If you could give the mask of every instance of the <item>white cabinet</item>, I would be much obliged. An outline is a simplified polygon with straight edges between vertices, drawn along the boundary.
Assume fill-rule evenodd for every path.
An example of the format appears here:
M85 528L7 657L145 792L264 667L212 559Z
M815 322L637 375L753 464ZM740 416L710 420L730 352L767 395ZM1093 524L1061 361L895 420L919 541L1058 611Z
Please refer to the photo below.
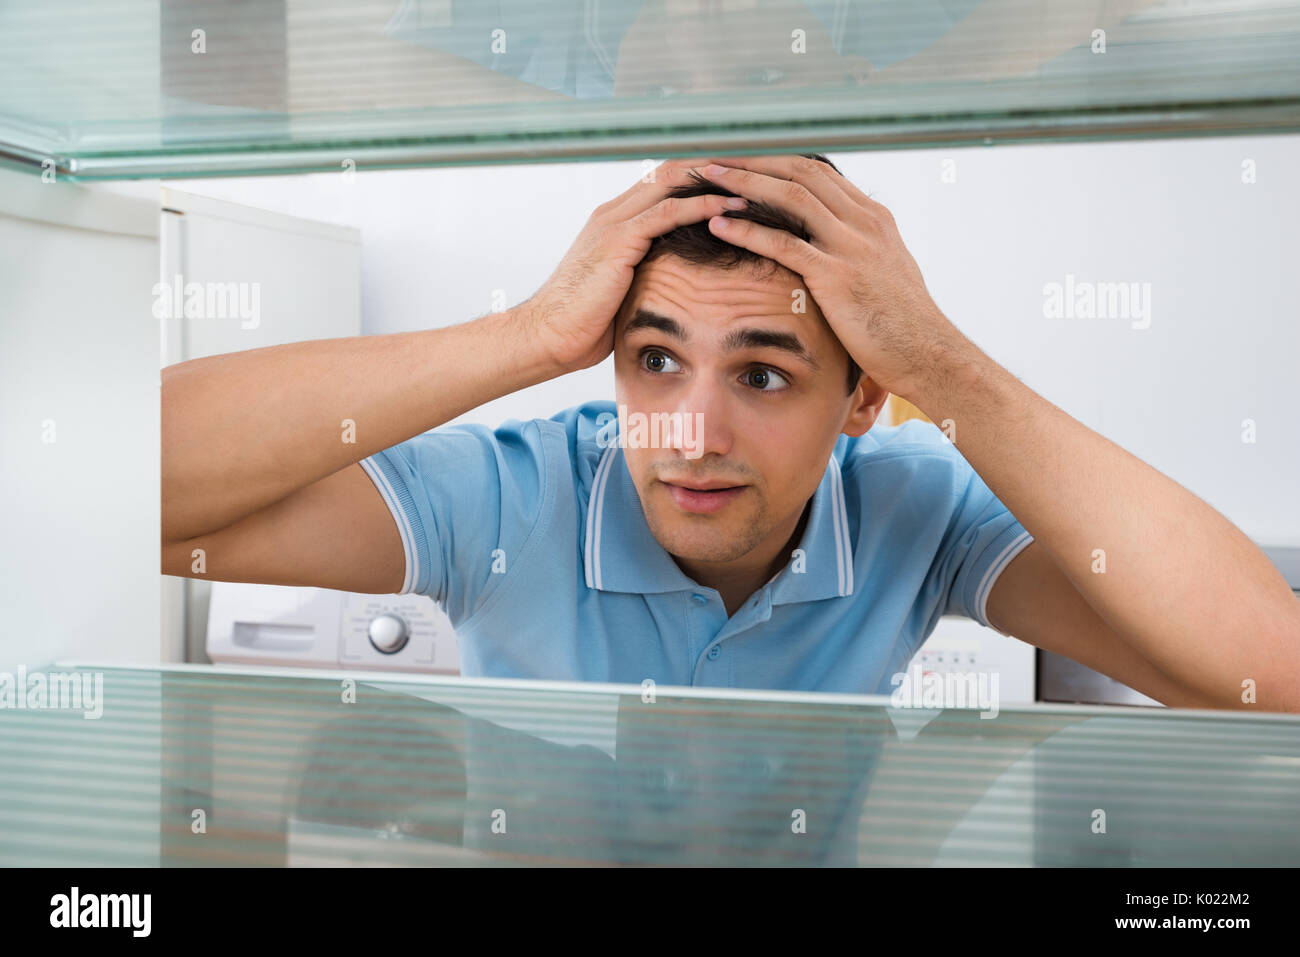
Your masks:
M92 658L154 662L158 661L159 589L158 569L160 456L157 323L151 316L151 291L159 271L157 203L58 180L45 181L38 170L29 173L0 169L0 608L5 613L0 635L0 671L44 666L63 658Z
M160 319L163 365L200 357L311 339L359 336L361 332L359 229L312 221L180 191L165 186L161 189L160 278L155 287L154 310ZM204 650L211 584L202 580L163 576L163 660L173 662L206 660Z

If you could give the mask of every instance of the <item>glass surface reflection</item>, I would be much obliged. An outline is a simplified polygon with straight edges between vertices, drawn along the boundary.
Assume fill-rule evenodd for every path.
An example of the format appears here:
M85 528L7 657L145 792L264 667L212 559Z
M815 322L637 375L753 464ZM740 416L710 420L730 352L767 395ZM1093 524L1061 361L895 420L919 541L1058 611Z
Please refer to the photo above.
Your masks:
M104 713L95 721L69 711L0 711L0 863L39 865L331 865L335 864L570 865L1294 865L1300 862L1300 720L1294 716L1085 708L1004 710L991 721L972 711L923 712L888 709L886 700L777 696L715 697L662 689L649 701L639 690L357 677L284 677L194 668L171 670L104 669Z
M366 168L695 153L979 143L988 140L1079 139L1295 129L1300 121L1300 0L1223 3L1180 0L616 0L513 0L492 5L435 0L331 0L306 5L52 1L0 6L0 153L31 165L52 157L63 178L101 179L231 172L337 171L345 157Z

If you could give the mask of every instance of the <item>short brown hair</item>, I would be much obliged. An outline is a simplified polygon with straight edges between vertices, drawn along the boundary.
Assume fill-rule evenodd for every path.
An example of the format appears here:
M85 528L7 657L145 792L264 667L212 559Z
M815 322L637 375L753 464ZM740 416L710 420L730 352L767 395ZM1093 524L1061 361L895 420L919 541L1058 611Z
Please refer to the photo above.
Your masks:
M675 256L689 263L727 269L744 265L777 264L773 261L747 249L727 242L717 236L709 229L707 220L676 228L654 239L642 260L643 264L665 255ZM810 237L803 223L793 216L762 201L751 201L743 210L727 210L723 216L753 221L762 225L785 230L805 241ZM670 188L668 196L685 198L713 194L728 196L738 195L691 170L694 183ZM862 371L850 354L847 383L850 394L858 387ZM800 154L825 164L839 172L838 168L822 154Z

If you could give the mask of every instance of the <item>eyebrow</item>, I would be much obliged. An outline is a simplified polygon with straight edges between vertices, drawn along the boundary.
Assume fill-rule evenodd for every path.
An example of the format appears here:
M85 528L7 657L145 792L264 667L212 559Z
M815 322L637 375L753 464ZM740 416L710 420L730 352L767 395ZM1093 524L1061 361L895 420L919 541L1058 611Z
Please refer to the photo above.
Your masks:
M724 350L730 352L746 349L769 348L785 351L807 364L815 370L820 370L820 365L795 334L785 331L747 327L729 332L722 342ZM624 337L641 329L654 329L680 342L686 342L689 338L684 327L674 319L643 308L638 308L623 330Z

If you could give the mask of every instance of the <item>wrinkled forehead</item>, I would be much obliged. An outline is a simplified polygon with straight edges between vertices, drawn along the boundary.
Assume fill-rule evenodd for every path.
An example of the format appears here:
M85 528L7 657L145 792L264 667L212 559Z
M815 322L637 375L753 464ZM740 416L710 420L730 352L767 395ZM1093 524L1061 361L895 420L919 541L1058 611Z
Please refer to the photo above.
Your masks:
M728 268L691 264L669 254L638 266L632 283L616 318L615 333L622 336L632 318L642 309L670 316L687 326L698 328L703 324L720 330L741 320L761 318L804 330L813 338L833 337L816 303L808 293L800 276L775 262L744 263Z

